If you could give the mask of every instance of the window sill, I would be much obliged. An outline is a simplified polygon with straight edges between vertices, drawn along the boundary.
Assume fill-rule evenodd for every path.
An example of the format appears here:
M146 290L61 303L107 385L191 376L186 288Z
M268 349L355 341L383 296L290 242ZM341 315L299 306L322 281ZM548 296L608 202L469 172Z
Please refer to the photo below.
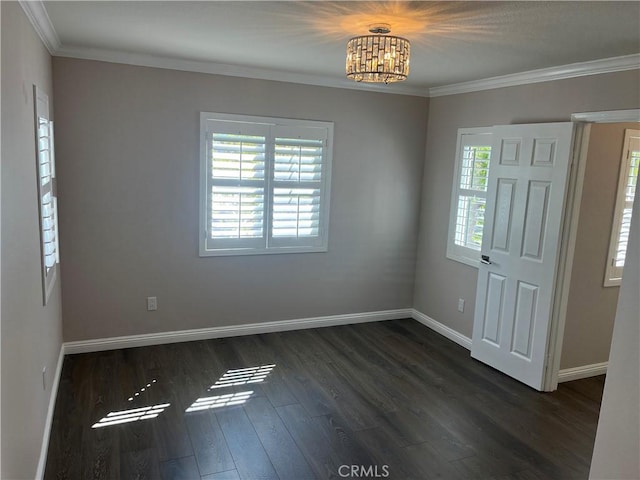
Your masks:
M478 268L480 264L479 260L453 254L447 252L446 257L447 258L454 261L465 264L471 267ZM480 252L478 252L478 257L480 254Z
M328 248L325 246L320 246L318 247L284 247L265 249L244 248L226 249L211 250L201 249L199 253L199 257L239 256L260 255L288 254L311 253L320 253L327 252Z
M604 282L604 287L619 287L621 284L621 278L611 279L606 278Z

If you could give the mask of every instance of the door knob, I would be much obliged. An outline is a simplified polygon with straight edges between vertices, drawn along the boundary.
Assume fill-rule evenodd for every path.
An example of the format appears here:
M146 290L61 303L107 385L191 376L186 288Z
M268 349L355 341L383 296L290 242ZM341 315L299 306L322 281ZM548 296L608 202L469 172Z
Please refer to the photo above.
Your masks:
M493 263L490 261L490 257L487 255L481 255L481 263L483 264L490 265Z

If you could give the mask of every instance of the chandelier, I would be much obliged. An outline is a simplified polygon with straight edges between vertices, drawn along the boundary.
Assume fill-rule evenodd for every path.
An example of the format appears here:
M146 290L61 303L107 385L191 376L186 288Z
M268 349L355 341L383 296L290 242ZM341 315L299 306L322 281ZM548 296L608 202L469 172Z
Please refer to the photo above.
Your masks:
M387 83L402 81L408 77L409 69L410 43L407 39L395 36L387 35L391 31L388 24L373 25L369 30L373 35L358 36L349 40L347 44L346 69L346 76L356 82Z

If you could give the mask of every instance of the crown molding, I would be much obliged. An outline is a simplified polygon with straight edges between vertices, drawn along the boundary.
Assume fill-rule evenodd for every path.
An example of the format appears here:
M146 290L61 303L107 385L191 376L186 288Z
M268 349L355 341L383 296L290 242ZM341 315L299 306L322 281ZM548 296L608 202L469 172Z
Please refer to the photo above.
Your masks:
M58 48L53 54L57 56L166 69L266 80L354 90L425 97L435 97L551 81L593 75L640 69L640 54L636 54L565 65L472 81L430 88L416 87L401 83L395 83L390 85L353 82L345 78L313 75L204 61L187 60L176 58L111 50L80 47L63 47Z
M158 68L212 74L300 84L393 94L427 97L428 93L427 89L420 87L413 87L402 83L384 84L357 83L349 79L272 70L268 69L203 61L190 60L146 54L131 53L113 50L78 47L63 47L56 51L55 56L65 57Z
M615 57L535 70L472 81L429 88L429 97L436 97L464 93L468 93L492 89L573 78L583 76L617 72L628 70L640 69L640 53L623 56Z
M39 0L19 0L20 5L40 38L51 55L55 55L61 44L58 36L49 17L43 2Z
M44 5L41 0L19 0L19 3L42 41L51 55L132 65L265 80L383 93L428 97L435 97L465 93L592 75L640 69L640 53L541 69L471 81L429 88L411 86L404 83L395 83L390 85L359 83L343 78L313 75L204 61L198 61L153 55L103 49L62 46Z

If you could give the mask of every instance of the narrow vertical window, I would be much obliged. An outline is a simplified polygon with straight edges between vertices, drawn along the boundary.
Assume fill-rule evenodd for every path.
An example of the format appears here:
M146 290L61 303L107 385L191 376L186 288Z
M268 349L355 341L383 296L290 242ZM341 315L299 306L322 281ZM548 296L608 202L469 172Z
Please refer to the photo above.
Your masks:
M620 167L620 173L610 241L608 261L604 281L604 286L616 286L620 284L625 263L633 206L640 168L640 130L626 129Z
M59 262L57 201L53 127L53 123L49 117L49 105L48 96L40 89L34 85L35 134L38 204L41 244L42 281L43 291L43 304L46 305L57 276L57 266Z
M491 134L489 129L474 129L459 129L456 155L454 179L451 206L447 257L470 265L477 266L479 253L482 243L485 210L491 155Z

